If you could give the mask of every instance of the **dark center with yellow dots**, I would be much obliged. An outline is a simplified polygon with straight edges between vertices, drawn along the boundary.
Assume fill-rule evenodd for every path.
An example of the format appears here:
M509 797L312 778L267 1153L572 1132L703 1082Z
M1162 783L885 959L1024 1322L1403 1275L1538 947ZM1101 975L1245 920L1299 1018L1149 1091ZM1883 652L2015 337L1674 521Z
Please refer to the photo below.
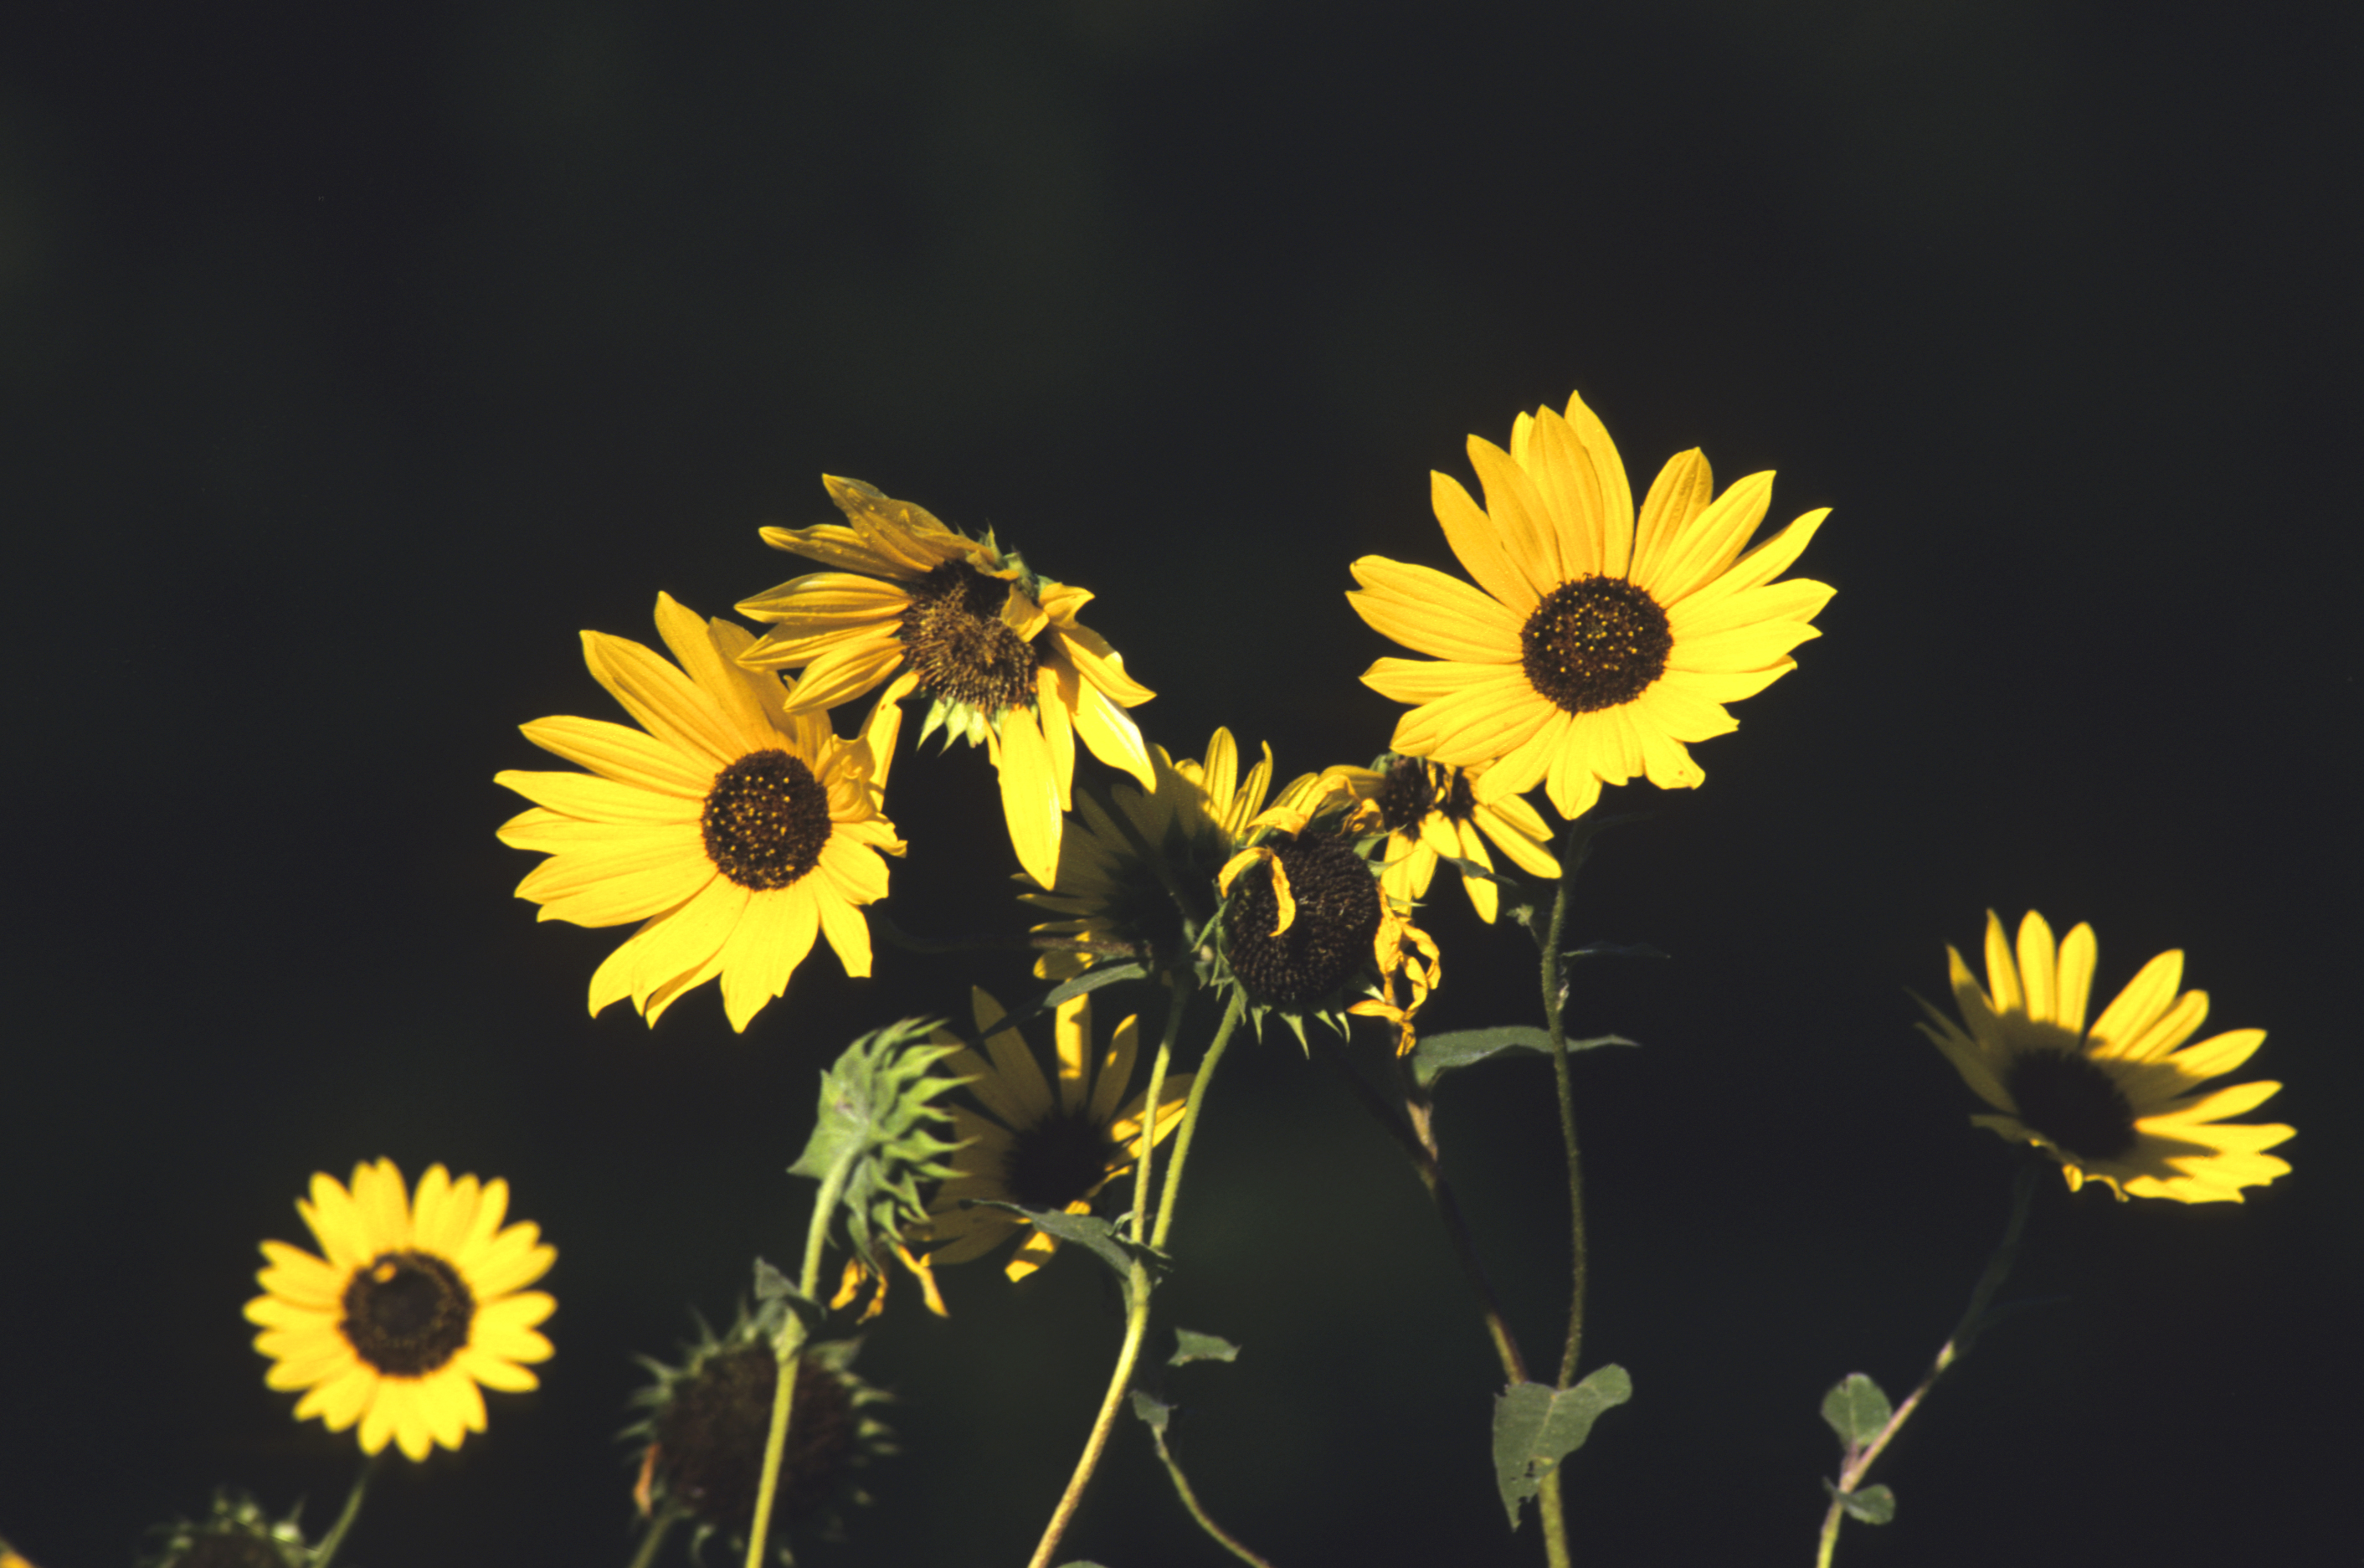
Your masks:
M2018 1054L2002 1074L2002 1086L2017 1109L2020 1120L2065 1152L2090 1160L2118 1160L2134 1151L2138 1141L2133 1108L2121 1089L2103 1068L2080 1052L2036 1049Z
M910 586L911 604L901 618L900 639L922 686L932 695L990 714L1034 703L1039 656L1032 643L1020 636L999 617L1011 584L979 572L964 561L949 561L931 570Z
M1104 1128L1079 1115L1060 1113L1017 1132L1005 1158L1003 1177L1013 1202L1036 1209L1063 1209L1069 1204L1090 1195L1124 1157Z
M1522 666L1532 688L1568 713L1578 714L1619 706L1638 697L1664 671L1674 642L1666 613L1647 592L1622 578L1592 575L1555 587L1531 615L1522 631Z
M342 1297L343 1317L340 1327L360 1359L385 1375L419 1377L441 1368L468 1343L476 1303L456 1270L446 1260L429 1252L406 1250L385 1252L355 1273Z
M1289 1009L1311 1003L1342 985L1370 955L1382 916L1377 888L1367 863L1337 838L1310 836L1269 843L1286 875L1296 907L1292 924L1276 936L1279 906L1268 867L1259 866L1242 873L1227 920L1226 953L1231 966L1255 1002Z
M832 829L827 792L803 761L783 750L767 750L742 757L719 773L705 804L700 822L708 858L729 880L750 890L767 891L789 886L814 868Z
M752 1526L777 1374L777 1360L769 1343L759 1340L713 1351L674 1385L652 1424L659 1473L683 1507L707 1524L742 1532ZM808 1355L799 1363L775 1507L788 1518L808 1512L827 1500L856 1447L859 1424L851 1394L841 1377Z

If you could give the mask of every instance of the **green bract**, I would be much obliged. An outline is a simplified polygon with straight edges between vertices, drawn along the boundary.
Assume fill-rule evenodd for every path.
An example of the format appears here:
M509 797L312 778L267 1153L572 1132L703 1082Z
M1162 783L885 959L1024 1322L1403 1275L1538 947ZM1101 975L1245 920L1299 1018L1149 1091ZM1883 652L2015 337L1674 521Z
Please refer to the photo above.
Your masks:
M931 1102L965 1079L931 1074L930 1069L958 1048L926 1043L935 1020L906 1019L857 1039L824 1073L814 1132L789 1173L825 1182L842 1165L845 1171L840 1201L852 1247L865 1263L877 1264L877 1238L891 1237L926 1215L918 1185L953 1174L942 1159L959 1146L934 1135L931 1126L951 1123L950 1112Z

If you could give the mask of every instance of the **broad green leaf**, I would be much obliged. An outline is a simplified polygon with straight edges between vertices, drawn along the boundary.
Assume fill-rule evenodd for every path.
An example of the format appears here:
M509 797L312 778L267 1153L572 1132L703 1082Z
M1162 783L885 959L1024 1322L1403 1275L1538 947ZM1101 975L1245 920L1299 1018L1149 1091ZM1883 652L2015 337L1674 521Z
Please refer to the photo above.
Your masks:
M1137 1417L1157 1432L1165 1431L1174 1407L1136 1387L1130 1392L1133 1409Z
M1161 1271L1171 1266L1169 1258L1151 1248L1136 1245L1112 1221L1089 1215L1073 1215L1061 1210L1034 1209L998 1200L962 1199L962 1207L983 1207L1001 1209L1025 1218L1037 1229L1057 1240L1083 1247L1109 1265L1130 1293L1132 1266L1138 1260L1153 1281Z
M1586 1441L1594 1420L1603 1412L1631 1399L1631 1376L1614 1363L1596 1370L1570 1389L1559 1390L1530 1382L1511 1386L1498 1396L1493 1418L1493 1454L1499 1487L1512 1529L1517 1528L1521 1505L1536 1493L1544 1477Z
M1038 1006L1044 1010L1054 1008L1067 1000L1122 981L1146 976L1151 972L1146 964L1132 959L1100 964L1086 970L1056 986L1044 995Z
M1821 1408L1823 1417L1850 1452L1867 1444L1888 1424L1893 1413L1890 1400L1875 1381L1864 1373L1852 1373L1827 1391Z
M1432 1086L1444 1073L1471 1065L1506 1051L1522 1051L1549 1055L1550 1046L1548 1030L1533 1026L1507 1026L1500 1028L1454 1031L1423 1037L1417 1043L1411 1059L1416 1079L1423 1087ZM1638 1042L1615 1035L1567 1040L1567 1050L1573 1052L1611 1045L1633 1046Z
M1845 1493L1840 1492L1835 1485L1826 1479L1823 1483L1826 1492L1838 1500L1846 1515L1866 1523L1877 1525L1890 1522L1895 1516L1896 1501L1892 1489L1883 1485L1878 1485Z
M1207 1360L1233 1362L1239 1352L1239 1345L1218 1337L1178 1328L1176 1331L1177 1348L1168 1361L1169 1366L1179 1366L1193 1361Z

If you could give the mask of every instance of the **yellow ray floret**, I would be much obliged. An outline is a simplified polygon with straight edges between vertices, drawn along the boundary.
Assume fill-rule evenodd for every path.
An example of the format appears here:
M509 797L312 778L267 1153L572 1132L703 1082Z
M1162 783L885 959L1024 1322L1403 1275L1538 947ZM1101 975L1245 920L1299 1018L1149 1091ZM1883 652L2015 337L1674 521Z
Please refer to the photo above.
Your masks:
M1482 508L1454 478L1432 474L1432 501L1449 546L1476 585L1424 566L1365 556L1351 564L1360 587L1347 597L1374 629L1431 659L1380 658L1362 678L1385 695L1415 706L1398 721L1391 750L1473 773L1477 802L1494 804L1544 784L1555 808L1571 819L1593 806L1602 784L1645 776L1658 788L1694 787L1705 777L1687 746L1735 728L1723 705L1755 694L1794 666L1789 651L1816 633L1810 623L1834 590L1808 580L1773 581L1801 552L1827 513L1812 511L1754 549L1744 549L1768 507L1772 474L1749 475L1716 497L1706 459L1695 450L1668 462L1636 514L1622 461L1596 415L1575 396L1564 415L1545 408L1518 417L1508 451L1473 435L1467 449L1487 499Z
M1968 1086L1997 1113L1971 1118L2004 1138L2042 1147L2060 1162L2072 1190L2090 1179L2108 1184L2119 1196L2165 1197L2182 1202L2243 1201L2241 1188L2264 1185L2291 1170L2285 1162L2264 1151L2294 1136L2291 1126L2225 1122L2269 1100L2281 1085L2263 1081L2207 1090L2207 1082L2238 1068L2264 1042L2264 1030L2237 1029L2187 1045L2207 1017L2204 993L2178 993L2184 956L2172 951L2155 956L2088 1029L2086 1018L2097 950L2091 927L2080 924L2057 945L2043 917L2031 911L2021 924L2015 951L1990 910L1986 933L1987 988L1978 985L1957 951L1947 949L1959 1024L1923 1003L1930 1020L1915 1026L1941 1050Z

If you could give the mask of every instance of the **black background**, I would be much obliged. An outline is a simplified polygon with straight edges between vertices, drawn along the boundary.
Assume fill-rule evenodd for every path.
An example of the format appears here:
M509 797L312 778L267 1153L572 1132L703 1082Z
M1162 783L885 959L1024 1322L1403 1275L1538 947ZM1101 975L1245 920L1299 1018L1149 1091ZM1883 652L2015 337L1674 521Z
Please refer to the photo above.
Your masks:
M2015 1297L2049 1304L1991 1337L1881 1465L1901 1515L1844 1543L1853 1562L2299 1560L2347 1489L2363 1231L2356 1219L2354 461L2355 168L2336 152L2359 37L2342 9L1980 3L1345 7L1166 0L671 7L576 4L16 8L0 57L0 407L9 547L11 1016L0 1095L0 1529L46 1568L128 1561L142 1529L234 1482L326 1522L354 1452L266 1389L239 1308L311 1172L378 1156L504 1176L560 1250L543 1391L495 1399L490 1432L383 1485L349 1551L355 1563L624 1561L630 1360L730 1309L753 1253L794 1254L811 1191L789 1177L820 1065L857 1031L1023 983L1018 961L882 958L864 983L819 951L743 1039L706 986L651 1031L626 1008L584 1017L587 974L622 934L533 924L495 770L551 765L513 726L554 712L618 717L579 665L579 628L647 639L659 587L709 613L802 570L753 529L828 517L820 473L859 475L1098 594L1089 616L1160 696L1138 717L1177 754L1223 723L1293 773L1380 751L1398 709L1354 679L1387 645L1343 601L1356 554L1447 564L1425 473L1580 387L1644 484L1671 451L1702 444L1723 481L1778 466L1774 519L1837 507L1797 571L1839 588L1800 665L1697 752L1710 780L1606 841L1580 884L1583 934L1657 943L1673 962L1587 975L1575 1022L1646 1042L1579 1063L1597 1269L1588 1360L1625 1363L1639 1390L1572 1464L1571 1516L1585 1562L1806 1561L1834 1454L1815 1404L1850 1369L1907 1387L1952 1322L2003 1215L2009 1156L1910 1020L1990 907L2097 925L2105 999L2155 951L2180 945L2221 1027L2262 1026L2295 1173L2236 1209L2042 1193ZM1177 1445L1210 1509L1277 1562L1534 1562L1533 1527L1507 1537L1485 1452L1495 1368L1410 1172L1321 1071L1273 1039L1225 1069L1185 1204L1166 1319L1243 1341L1240 1362L1179 1374ZM1014 1291L989 1267L956 1271L948 1323L898 1304L864 1351L905 1444L832 1562L1020 1562L1063 1484L1119 1336L1111 1293L1079 1258ZM1563 1222L1547 1081L1528 1062L1475 1072L1446 1094L1445 1149L1531 1348L1555 1337ZM902 764L889 808L912 842L889 908L919 929L1014 929L990 771L966 751ZM1065 1553L1130 1568L1222 1560L1188 1524L1129 1421ZM1441 1027L1533 1019L1531 960L1440 884Z

